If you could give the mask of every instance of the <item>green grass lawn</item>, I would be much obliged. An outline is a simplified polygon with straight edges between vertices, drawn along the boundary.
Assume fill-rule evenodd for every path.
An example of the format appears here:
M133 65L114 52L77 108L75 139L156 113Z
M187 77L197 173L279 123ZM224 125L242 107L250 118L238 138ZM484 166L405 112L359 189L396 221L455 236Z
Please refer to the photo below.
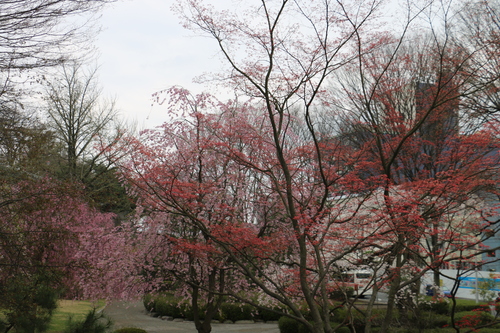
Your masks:
M70 316L75 320L83 319L88 312L94 308L100 309L104 307L105 303L104 301L96 301L98 302L85 301L59 300L58 304L58 308L54 311L49 328L48 333L58 333L62 332L66 327L68 320Z

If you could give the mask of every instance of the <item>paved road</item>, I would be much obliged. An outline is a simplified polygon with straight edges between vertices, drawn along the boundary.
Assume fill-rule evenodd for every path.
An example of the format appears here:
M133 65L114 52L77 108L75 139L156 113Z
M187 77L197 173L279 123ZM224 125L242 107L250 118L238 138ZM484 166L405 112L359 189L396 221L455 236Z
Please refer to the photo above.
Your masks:
M135 327L144 329L149 333L170 333L197 332L193 322L175 322L162 320L158 318L154 318L146 314L146 312L141 302L130 303L114 302L106 306L104 312L115 322L115 328L128 327ZM277 324L253 323L248 324L212 324L212 333L228 333L232 332L237 333L280 333Z

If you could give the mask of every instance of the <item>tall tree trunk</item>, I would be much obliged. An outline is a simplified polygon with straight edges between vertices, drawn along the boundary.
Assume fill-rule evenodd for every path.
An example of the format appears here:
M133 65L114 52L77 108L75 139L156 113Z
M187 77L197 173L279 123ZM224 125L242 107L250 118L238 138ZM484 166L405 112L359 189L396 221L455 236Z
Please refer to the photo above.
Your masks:
M200 311L198 303L199 295L199 287L193 287L192 304L194 323L198 333L210 333L212 328L211 325L212 320L217 313L223 300L222 294L225 287L225 274L224 270L215 269L210 273L209 280L208 293L206 303L205 317L202 321L199 315Z
M365 333L370 333L371 331L371 327L372 321L371 319L374 305L377 298L379 287L377 283L374 283L373 288L372 294L369 301L366 311L366 318Z
M390 288L388 293L388 297L386 313L380 332L384 333L388 332L388 330L393 318L394 309L396 304L396 296L401 284L401 268L403 264L403 259L402 261L401 256L397 251L400 246L395 246L396 260L396 264L392 271L391 278Z

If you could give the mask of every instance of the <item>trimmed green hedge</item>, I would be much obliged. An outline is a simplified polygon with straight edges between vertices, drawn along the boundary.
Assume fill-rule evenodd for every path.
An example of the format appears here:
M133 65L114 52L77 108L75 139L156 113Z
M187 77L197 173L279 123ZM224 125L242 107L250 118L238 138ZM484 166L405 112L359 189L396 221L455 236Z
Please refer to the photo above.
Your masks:
M282 316L282 315L273 311L264 309L258 309L257 312L258 310L257 318L262 320L266 322L269 321L278 321ZM274 310L283 312L283 310L278 307L276 307L272 309Z
M281 317L278 322L278 326L281 333L307 333L309 332L306 326L302 323L298 322L294 319L287 317ZM350 328L346 326L342 326L335 331L337 333L349 333L351 332ZM338 323L332 323L331 324L332 328L338 326Z
M280 331L280 333L300 333L299 329L300 327L304 327L304 325L291 318L287 317L281 317L278 322L278 326Z
M222 320L229 320L233 321L244 320L252 320L256 318L257 312L256 308L247 304L233 303L223 303L220 308L221 316L220 314Z
M191 320L194 318L191 305L181 300L170 294L156 296L146 295L143 300L144 305L147 311L156 313L159 316L168 316L176 318L185 318ZM225 321L229 320L233 321L244 320L252 320L275 321L279 320L282 315L270 310L259 309L250 305L246 304L231 302L224 302L221 306L218 313L214 317L215 320ZM199 315L202 320L204 317L205 307L201 305ZM275 307L274 310L279 311L280 307Z
M224 302L213 320L227 321L250 320L278 321L281 333L303 333L307 332L306 326L294 320L269 310L262 310L249 305L233 302ZM408 329L409 325L414 329L436 329L440 330L444 327L450 325L449 311L452 305L443 301L437 303L421 305L418 318L411 314L405 315L405 321L401 321L399 310L395 309L394 318L394 325L391 329L396 331ZM191 305L170 294L157 296L145 295L144 300L144 305L147 310L156 313L160 316L168 316L193 320L193 314ZM363 331L366 323L366 319L363 314L352 308L350 313L343 307L332 308L332 327L338 326L338 323L347 322L346 317L350 316L349 320L357 331ZM471 309L484 309L473 311L456 311L456 321L462 320L468 316L480 317L480 324L491 322L492 318L487 307L470 302L459 302L456 310ZM373 331L376 332L382 324L385 314L385 309L374 309L372 313L372 323ZM303 307L303 313L305 320L311 320L307 307ZM349 332L349 327L339 327L338 332ZM201 307L200 316L203 320L205 308ZM281 311L276 306L275 311Z
M139 328L121 328L119 329L114 331L114 333L146 333L148 332L144 330Z
M428 303L424 302L419 304L419 309L425 311L431 311L437 314L440 314L445 315L450 313L451 308L450 303L444 300L432 303Z
M462 312L466 312L470 311L479 310L489 311L489 306L486 304L466 303L457 303L455 310L455 313ZM452 305L450 303L449 308L451 312L451 307Z

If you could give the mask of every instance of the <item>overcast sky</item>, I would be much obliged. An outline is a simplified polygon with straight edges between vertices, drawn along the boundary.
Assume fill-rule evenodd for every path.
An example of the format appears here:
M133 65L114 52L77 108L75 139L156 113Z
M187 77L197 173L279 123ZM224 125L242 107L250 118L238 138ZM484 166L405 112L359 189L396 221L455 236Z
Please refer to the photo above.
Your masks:
M135 119L140 128L149 128L161 124L165 118L165 110L159 105L151 106L151 95L155 92L177 84L196 92L204 90L203 86L192 82L195 77L207 71L217 71L220 63L215 44L207 38L197 37L180 25L178 17L170 10L174 0L121 0L107 7L102 13L101 23L103 30L100 34L96 43L99 50L99 80L104 89L105 94L116 98L118 109L129 119Z
M183 86L196 94L208 88L192 82L194 78L206 72L215 72L220 69L221 63L216 44L211 39L197 36L182 27L177 16L170 8L177 0L120 0L106 7L100 20L103 30L99 35L96 44L100 54L99 61L99 80L107 96L116 97L117 107L126 118L135 121L140 129L149 128L160 125L166 118L165 108L157 105L151 106L151 94L175 85ZM211 3L234 6L239 1L223 0L210 0Z

